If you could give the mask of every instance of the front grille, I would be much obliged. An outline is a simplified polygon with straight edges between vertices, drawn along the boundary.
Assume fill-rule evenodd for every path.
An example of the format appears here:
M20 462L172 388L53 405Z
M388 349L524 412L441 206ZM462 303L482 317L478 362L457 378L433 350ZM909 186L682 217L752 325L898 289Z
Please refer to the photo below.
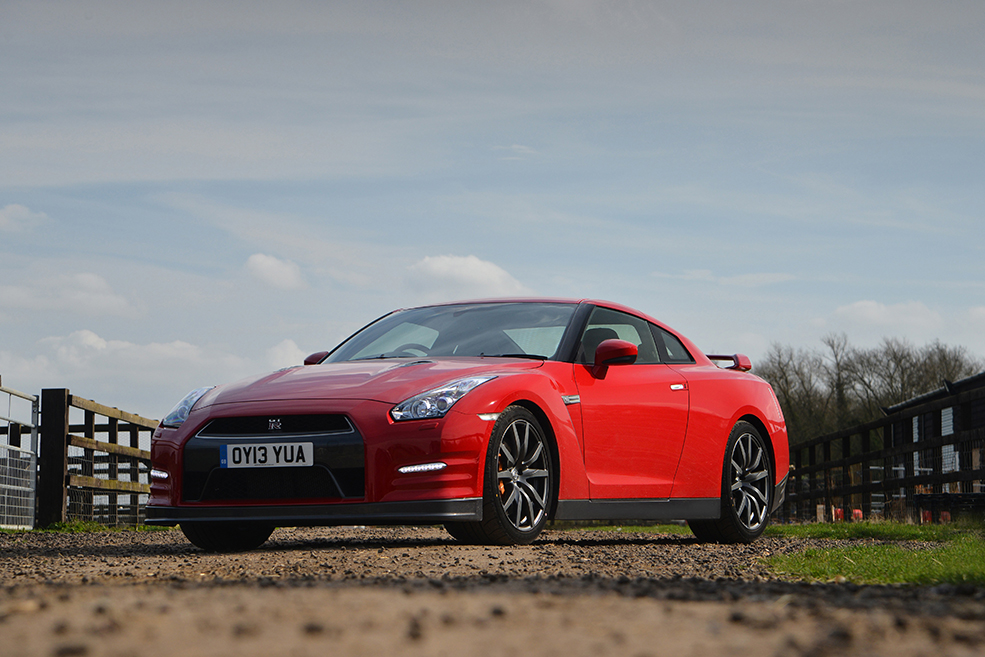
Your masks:
M201 501L222 500L275 500L340 498L360 496L362 471L350 472L348 484L353 487L349 492L357 495L347 495L342 485L327 468L318 465L308 468L225 469L217 468L212 471L204 486ZM350 481L354 474L360 478L358 482Z
M183 501L196 502L235 500L260 502L267 501L356 498L365 497L364 439L344 415L310 415L280 416L268 415L213 419L184 445L182 496ZM312 442L314 449L314 465L308 467L220 468L220 450L223 445L233 446L277 442Z
M346 416L334 414L326 415L306 415L284 416L268 414L264 416L215 418L198 432L197 436L223 438L227 437L266 436L274 437L281 436L306 436L314 434L325 435L354 432L353 427Z

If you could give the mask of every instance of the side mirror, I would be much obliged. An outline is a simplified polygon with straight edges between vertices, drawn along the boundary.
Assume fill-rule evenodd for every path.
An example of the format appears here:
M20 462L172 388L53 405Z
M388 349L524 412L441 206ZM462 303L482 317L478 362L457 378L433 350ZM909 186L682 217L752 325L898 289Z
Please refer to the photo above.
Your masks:
M596 350L592 374L597 378L604 378L609 365L615 365L634 364L638 356L638 347L634 344L625 340L613 339L608 339L599 344Z
M311 354L304 359L304 365L312 365L320 363L329 353L328 351L322 351Z

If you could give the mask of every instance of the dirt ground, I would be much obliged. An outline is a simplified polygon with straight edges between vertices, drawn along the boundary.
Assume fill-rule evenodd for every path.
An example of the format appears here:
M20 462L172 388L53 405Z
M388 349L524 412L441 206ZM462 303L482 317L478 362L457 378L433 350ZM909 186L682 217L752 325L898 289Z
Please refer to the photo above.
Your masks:
M980 655L985 653L985 589L970 587L860 587L847 583L807 584L770 579L759 560L768 555L806 549L812 541L765 538L750 546L699 545L690 537L603 531L547 531L535 545L507 548L458 545L439 528L280 528L259 551L224 555L206 554L190 545L179 531L76 534L0 533L0 655L106 656L205 655L559 655L681 656L696 655Z

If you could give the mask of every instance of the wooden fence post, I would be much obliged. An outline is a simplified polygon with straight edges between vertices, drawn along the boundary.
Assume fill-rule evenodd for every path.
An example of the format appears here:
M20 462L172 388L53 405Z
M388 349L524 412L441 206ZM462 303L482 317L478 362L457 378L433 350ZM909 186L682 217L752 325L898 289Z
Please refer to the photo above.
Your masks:
M20 424L15 422L10 422L8 426L8 444L12 447L21 447L21 442L22 428Z
M109 493L108 498L108 520L107 524L111 526L117 526L119 521L118 510L118 495L115 493ZM119 480L119 455L110 452L108 466L108 480ZM118 444L119 428L119 420L116 418L108 418L108 442L111 444Z
M864 519L869 520L872 512L872 502L871 461L865 458L861 464L861 481L862 491L861 506ZM870 430L866 428L861 431L860 449L863 457L871 452L871 434Z
M39 462L39 478L37 494L38 507L36 520L39 527L45 527L58 522L64 522L66 518L67 504L66 478L68 470L69 400L69 389L43 389L41 397L41 432Z

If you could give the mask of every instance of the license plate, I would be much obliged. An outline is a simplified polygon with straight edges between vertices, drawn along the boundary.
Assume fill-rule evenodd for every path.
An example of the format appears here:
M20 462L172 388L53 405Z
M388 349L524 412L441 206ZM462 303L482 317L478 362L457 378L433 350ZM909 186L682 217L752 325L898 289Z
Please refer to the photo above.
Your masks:
M280 443L229 445L220 445L220 468L290 467L308 467L313 465L313 443Z

